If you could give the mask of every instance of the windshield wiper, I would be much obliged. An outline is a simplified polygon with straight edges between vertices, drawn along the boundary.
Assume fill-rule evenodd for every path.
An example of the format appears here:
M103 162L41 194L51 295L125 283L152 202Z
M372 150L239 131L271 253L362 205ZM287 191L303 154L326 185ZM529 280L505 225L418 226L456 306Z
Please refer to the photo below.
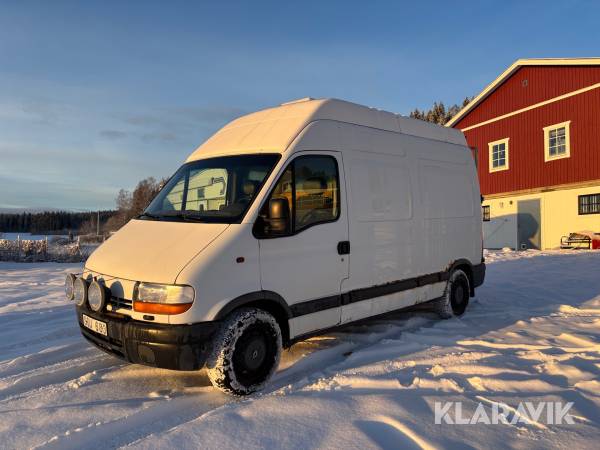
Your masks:
M199 217L196 215L187 214L184 212L177 212L175 213L163 214L157 217L169 217L178 218L184 220L184 221L201 222L203 221L201 217Z
M144 212L136 217L136 219L149 218L155 220L161 219L160 218L160 216L156 215L146 212Z

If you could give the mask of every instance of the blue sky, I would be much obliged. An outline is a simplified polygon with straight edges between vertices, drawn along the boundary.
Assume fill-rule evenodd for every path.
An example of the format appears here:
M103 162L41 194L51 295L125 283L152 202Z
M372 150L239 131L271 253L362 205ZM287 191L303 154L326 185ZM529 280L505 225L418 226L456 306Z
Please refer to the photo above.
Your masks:
M600 56L599 3L591 1L537 2L532 1L460 2L342 1L258 2L124 2L2 1L0 17L0 207L32 207L78 209L112 208L119 188L132 189L141 178L169 176L195 147L231 119L242 114L300 97L336 97L404 114L417 107L426 108L438 99L451 104L476 93L519 57Z

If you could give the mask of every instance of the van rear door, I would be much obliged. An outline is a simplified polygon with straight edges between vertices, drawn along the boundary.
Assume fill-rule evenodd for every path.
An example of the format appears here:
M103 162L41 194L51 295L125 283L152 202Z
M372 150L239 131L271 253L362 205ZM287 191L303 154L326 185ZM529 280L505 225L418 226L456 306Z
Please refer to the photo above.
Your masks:
M348 218L346 208L344 175L341 154L334 152L302 152L290 162L275 185L265 206L273 199L283 199L290 206L291 228L282 235L270 236L259 240L261 282L263 290L269 290L281 295L292 309L295 318L290 322L290 331L293 336L336 325L340 322L341 309L339 304L341 283L348 275L349 265L345 247L348 240Z

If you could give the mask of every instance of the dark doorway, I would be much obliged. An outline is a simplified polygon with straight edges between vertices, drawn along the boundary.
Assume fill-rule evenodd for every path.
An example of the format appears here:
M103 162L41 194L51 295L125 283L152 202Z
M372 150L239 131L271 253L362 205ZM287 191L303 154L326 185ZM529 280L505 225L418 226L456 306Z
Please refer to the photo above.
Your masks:
M517 219L518 233L518 249L541 249L541 212L540 199L531 199L533 200L518 201L518 215Z

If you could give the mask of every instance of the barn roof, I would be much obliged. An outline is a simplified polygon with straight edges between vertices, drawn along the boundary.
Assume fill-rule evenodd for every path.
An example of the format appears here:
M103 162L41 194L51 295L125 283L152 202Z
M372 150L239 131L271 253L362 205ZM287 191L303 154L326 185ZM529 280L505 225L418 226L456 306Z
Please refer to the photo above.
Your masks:
M470 102L457 113L445 126L451 127L463 118L515 73L520 68L524 66L581 66L600 65L600 58L537 58L519 59L510 66L493 81Z

